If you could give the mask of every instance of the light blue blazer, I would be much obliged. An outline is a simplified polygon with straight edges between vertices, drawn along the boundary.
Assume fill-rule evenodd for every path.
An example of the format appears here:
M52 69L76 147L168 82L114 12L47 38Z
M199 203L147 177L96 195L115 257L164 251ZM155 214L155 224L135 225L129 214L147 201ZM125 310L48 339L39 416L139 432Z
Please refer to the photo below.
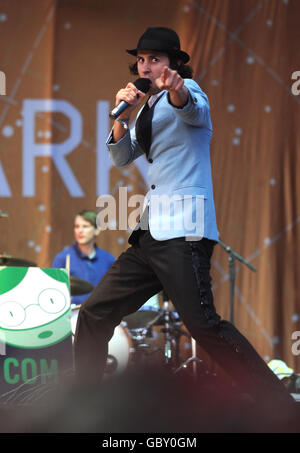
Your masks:
M149 226L151 235L158 240L165 240L178 237L184 237L188 240L198 240L204 237L218 241L218 235L215 212L210 156L210 143L212 135L212 128L208 98L196 82L191 79L185 79L184 82L190 93L188 103L182 108L176 108L169 103L167 90L163 93L154 108L152 123L152 139L148 159L149 163L148 174L150 189L146 195L145 202L149 207ZM126 166L144 153L136 138L134 126L116 143L112 143L112 137L111 132L106 142L114 165L118 167Z

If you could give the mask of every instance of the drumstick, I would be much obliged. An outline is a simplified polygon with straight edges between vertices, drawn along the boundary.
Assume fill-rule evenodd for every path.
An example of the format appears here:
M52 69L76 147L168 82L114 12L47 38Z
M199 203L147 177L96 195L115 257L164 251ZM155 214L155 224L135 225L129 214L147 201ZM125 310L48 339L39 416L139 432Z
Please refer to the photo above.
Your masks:
M69 276L70 276L70 256L68 253L66 257L66 262L65 267L68 272Z
M66 256L66 260L65 267L68 273L69 279L69 283L70 281L70 256L68 253ZM72 297L70 293L71 299L71 307L72 305Z

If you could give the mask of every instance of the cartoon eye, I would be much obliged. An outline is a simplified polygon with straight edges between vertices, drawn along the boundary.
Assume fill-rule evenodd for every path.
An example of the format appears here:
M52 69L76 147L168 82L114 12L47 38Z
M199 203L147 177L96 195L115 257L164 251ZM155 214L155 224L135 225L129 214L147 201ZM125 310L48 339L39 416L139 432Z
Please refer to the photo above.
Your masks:
M66 304L66 300L64 294L57 290L50 288L52 289L47 289L42 291L39 296L38 301L38 302L40 306L45 312L53 314L61 311L65 308Z
M3 303L0 307L0 324L1 324L5 327L15 327L19 325L24 321L25 317L25 311L23 307L18 303L13 301Z

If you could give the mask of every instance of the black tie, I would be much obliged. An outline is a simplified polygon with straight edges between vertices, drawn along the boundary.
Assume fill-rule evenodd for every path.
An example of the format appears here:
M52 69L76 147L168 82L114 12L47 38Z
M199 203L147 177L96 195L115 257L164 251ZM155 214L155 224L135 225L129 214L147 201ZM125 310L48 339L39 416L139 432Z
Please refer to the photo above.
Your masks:
M136 122L135 129L136 127L136 137L140 145L143 149L147 157L149 153L151 144L152 121L153 111L153 105L150 109L147 101Z

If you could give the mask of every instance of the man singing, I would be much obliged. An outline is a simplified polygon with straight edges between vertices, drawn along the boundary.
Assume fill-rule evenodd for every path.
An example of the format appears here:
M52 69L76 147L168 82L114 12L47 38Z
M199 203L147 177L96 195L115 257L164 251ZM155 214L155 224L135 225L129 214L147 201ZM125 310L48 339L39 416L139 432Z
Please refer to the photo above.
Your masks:
M138 310L150 297L164 289L169 296L184 324L192 336L230 376L241 393L247 393L256 401L270 402L275 400L289 403L292 399L281 383L249 343L232 324L221 319L215 310L211 288L210 261L218 236L213 196L210 156L210 145L212 130L208 98L192 77L191 68L185 64L189 61L189 55L180 48L180 40L175 31L164 27L151 27L140 38L136 48L126 51L137 58L130 71L150 80L149 98L138 114L135 127L128 129L130 117L135 108L145 101L145 94L137 89L133 83L129 83L116 93L116 105L125 100L130 105L115 121L107 143L111 158L117 167L127 166L145 152L149 165L149 175L150 189L146 197L146 206L141 221L129 238L130 247L116 260L80 310L75 339L75 362L77 375L83 379L101 378L106 361L107 345L116 327L125 316ZM162 197L170 201L168 210L157 202Z

